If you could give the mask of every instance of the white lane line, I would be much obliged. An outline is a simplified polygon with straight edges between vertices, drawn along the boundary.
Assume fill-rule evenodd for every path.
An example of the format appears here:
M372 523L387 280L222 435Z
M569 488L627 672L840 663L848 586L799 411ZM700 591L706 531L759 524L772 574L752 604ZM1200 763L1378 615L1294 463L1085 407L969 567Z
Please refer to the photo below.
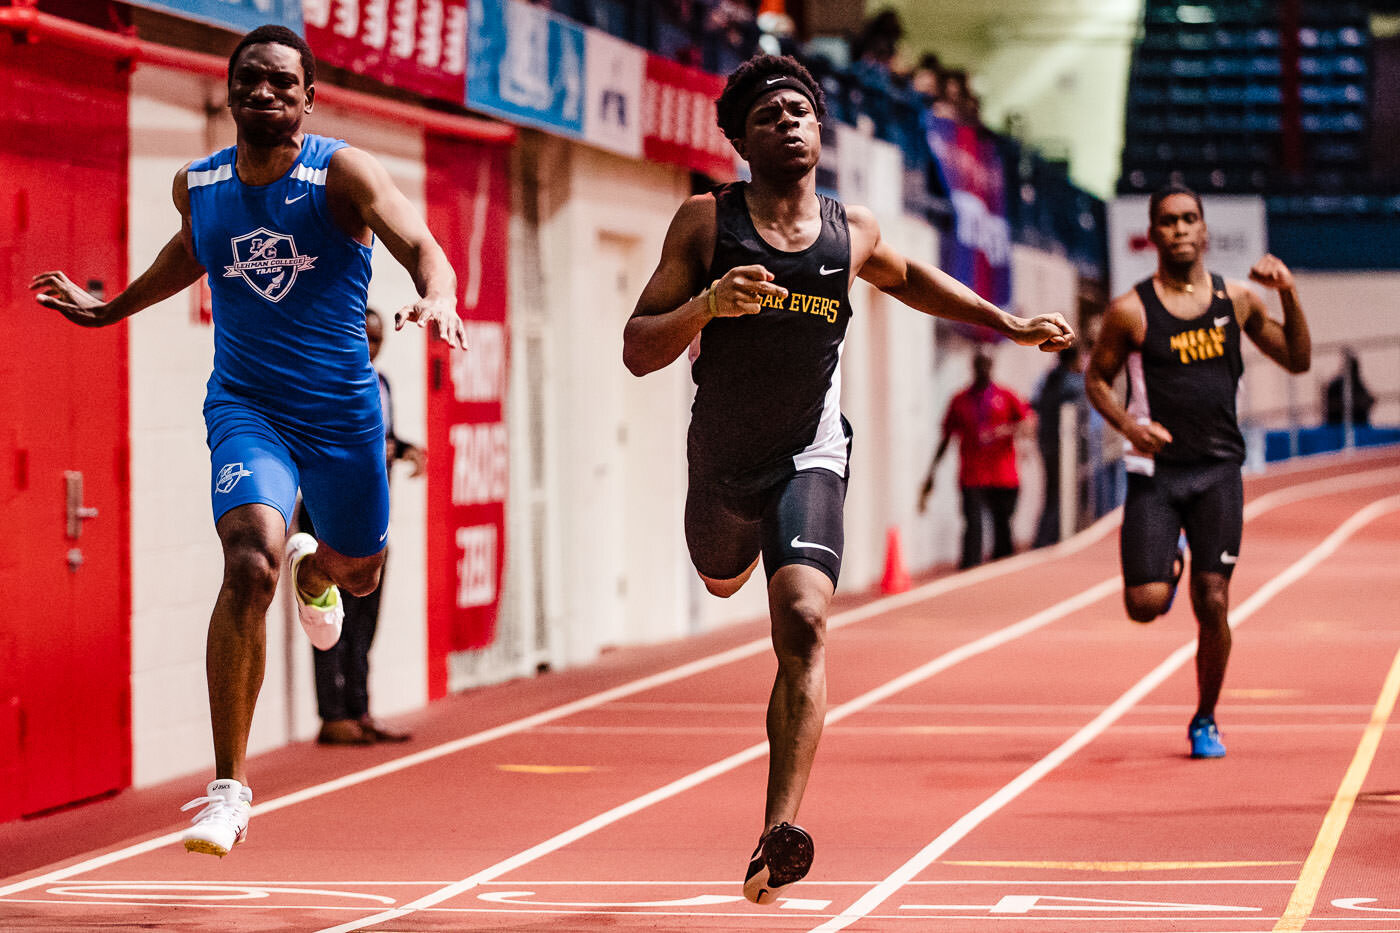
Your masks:
M766 637L516 720L254 805L252 815L270 813L480 745L730 664L772 650ZM1024 553L924 584L903 594L879 598L863 606L834 615L827 623L830 631L871 617L1017 571L1079 553L1117 528L1122 509L1107 514L1085 530L1059 544ZM0 898L110 865L179 842L184 829L180 829L0 887ZM1393 481L1400 471L1389 467L1297 484L1316 495ZM1288 501L1286 488L1263 496L1245 509L1246 521Z
M566 846L657 803L673 797L765 755L769 745L764 741L600 814L519 853L439 890L423 896L407 904L349 923L323 929L317 933L349 933L404 917L417 911L431 908ZM1004 629L991 633L941 656L829 711L825 722L830 725L974 656L994 649L1086 607L1118 591L1121 584L1115 576Z
M1195 640L1178 649L1073 736L966 814L880 883L835 917L813 929L810 933L830 933L843 929L867 915L954 845L1091 742L1195 655ZM1357 531L1380 516L1400 507L1400 497L1391 497L1374 502L1352 515L1318 545L1250 596L1230 617L1231 629L1237 627L1280 592L1315 568Z
M718 668L772 650L767 636L736 647L473 734L254 805L252 815L265 814L314 799L422 764L631 696ZM905 593L881 598L833 616L827 622L831 631L879 614L1082 551L1117 527L1117 512L1100 519L1093 526L1061 544L1029 552L928 583ZM111 865L180 841L181 829L0 887L0 898Z

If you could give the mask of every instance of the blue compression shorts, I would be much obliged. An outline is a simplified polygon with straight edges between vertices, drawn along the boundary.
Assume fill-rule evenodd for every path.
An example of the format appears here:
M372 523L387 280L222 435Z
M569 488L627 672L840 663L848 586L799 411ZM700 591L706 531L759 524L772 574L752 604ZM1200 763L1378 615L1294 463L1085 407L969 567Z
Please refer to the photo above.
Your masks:
M208 406L205 412L211 458L211 496L215 522L235 507L259 502L277 509L289 527L299 488L320 540L347 557L366 557L380 552L388 541L389 495L384 443L380 439L349 445L328 445L278 428L266 416L251 406L225 401Z

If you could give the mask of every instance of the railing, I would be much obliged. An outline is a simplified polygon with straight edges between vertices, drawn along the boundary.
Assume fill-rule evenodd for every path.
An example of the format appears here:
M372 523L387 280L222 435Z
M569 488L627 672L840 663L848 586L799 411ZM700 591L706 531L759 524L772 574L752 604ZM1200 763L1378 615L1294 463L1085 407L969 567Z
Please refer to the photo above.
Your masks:
M1292 376L1268 364L1257 350L1248 347L1245 356L1245 380L1239 401L1240 422L1251 445L1251 460L1256 463L1329 450L1347 450L1375 444L1400 442L1400 335L1314 344L1310 372Z

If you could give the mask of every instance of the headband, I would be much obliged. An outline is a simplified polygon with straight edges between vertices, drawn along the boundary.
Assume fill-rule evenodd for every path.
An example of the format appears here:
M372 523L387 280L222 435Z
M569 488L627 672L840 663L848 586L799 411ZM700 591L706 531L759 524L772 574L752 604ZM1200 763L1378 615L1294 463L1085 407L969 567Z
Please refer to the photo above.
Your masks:
M808 86L797 78L786 75L776 75L757 81L742 100L742 107L737 111L745 121L748 114L756 103L764 96L777 90L790 89L797 91L807 98L815 114L818 109L814 94Z

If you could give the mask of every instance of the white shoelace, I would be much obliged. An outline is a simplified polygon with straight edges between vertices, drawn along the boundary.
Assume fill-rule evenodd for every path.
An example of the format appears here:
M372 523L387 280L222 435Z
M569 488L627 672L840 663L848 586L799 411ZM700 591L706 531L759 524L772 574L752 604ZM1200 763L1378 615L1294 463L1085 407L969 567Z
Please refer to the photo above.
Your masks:
M191 823L196 824L208 819L217 819L226 821L236 825L239 819L239 803L243 803L242 799L235 801L231 801L222 796L202 796L194 799L181 807L182 812L203 805L204 809L191 819Z

